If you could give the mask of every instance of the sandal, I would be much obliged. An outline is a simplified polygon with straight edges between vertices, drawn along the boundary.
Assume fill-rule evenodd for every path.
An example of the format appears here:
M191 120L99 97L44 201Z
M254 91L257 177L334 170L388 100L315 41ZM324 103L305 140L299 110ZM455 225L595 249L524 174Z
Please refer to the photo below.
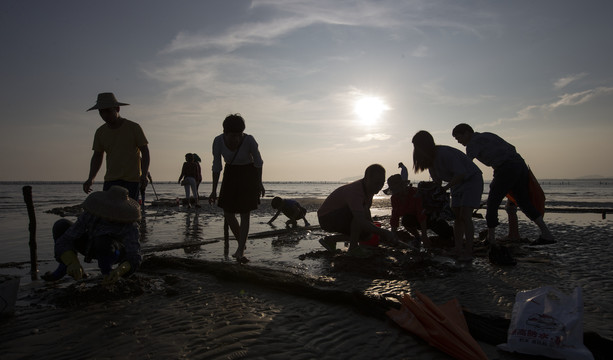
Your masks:
M336 242L332 242L327 241L328 239L324 237L325 238L320 239L319 242L326 250L332 253L335 253L336 251Z

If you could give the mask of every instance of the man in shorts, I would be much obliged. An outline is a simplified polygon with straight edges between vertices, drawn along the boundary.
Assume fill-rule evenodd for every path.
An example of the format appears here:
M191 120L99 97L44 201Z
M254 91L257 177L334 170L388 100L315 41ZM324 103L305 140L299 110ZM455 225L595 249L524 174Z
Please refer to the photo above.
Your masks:
M503 199L507 194L512 193L519 207L540 229L542 235L532 244L537 245L556 243L543 219L543 215L533 204L530 197L529 183L530 171L524 160L516 151L515 147L493 133L486 132L482 133L475 132L469 124L459 124L453 129L452 134L457 141L466 147L466 154L471 159L476 158L485 165L492 167L494 171L487 202L486 220L488 229L488 241L492 244L496 244L495 229L498 224L498 209Z

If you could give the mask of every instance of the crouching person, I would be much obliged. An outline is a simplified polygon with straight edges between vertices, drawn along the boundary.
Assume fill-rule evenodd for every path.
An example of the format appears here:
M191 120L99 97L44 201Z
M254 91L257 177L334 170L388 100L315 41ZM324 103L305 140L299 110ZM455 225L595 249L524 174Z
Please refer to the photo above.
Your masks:
M90 194L82 204L84 211L74 223L64 219L58 220L53 227L53 235L55 243L55 257L59 264L58 268L52 273L46 273L42 278L47 281L57 281L67 274L78 280L86 276L78 258L78 253L84 254L84 261L89 263L95 258L103 276L103 284L113 284L122 277L126 277L134 273L139 266L141 261L138 224L141 216L140 206L136 201L128 197L128 190L119 186L113 186L107 191L100 191Z

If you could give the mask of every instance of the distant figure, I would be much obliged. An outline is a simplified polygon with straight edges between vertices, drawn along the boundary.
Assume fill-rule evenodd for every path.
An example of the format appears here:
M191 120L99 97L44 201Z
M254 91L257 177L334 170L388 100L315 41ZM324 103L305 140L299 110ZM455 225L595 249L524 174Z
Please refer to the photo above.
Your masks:
M187 208L191 208L192 206L190 199L190 195L189 191L191 189L195 199L195 206L199 208L201 206L198 202L198 191L196 182L198 178L198 164L194 160L194 154L188 153L185 156L185 161L181 170L181 175L179 175L179 183L185 187L185 200L187 200Z
M412 140L414 146L413 159L415 171L419 172L428 169L433 181L439 183L448 182L441 188L445 191L451 188L451 207L454 214L454 234L455 248L454 255L461 261L472 261L474 234L474 225L472 221L472 212L479 207L483 190L483 180L481 171L465 154L454 148L443 145L436 145L432 136L429 132L422 130L415 134Z
M427 230L430 229L438 235L441 240L453 238L453 229L445 220L438 218L430 218L426 211L422 205L422 199L415 188L403 180L399 174L395 174L388 178L387 182L391 195L392 211L390 221L392 232L396 232L401 222L405 229L416 238L421 240L423 246L427 248L432 247L432 243L427 236Z
M107 191L100 191L91 193L82 204L84 211L74 223L66 219L60 219L53 225L53 236L55 243L55 258L60 263L53 273L46 273L42 278L47 281L56 281L62 278L67 274L78 280L86 276L77 256L78 252L85 256L84 261L89 263L95 258L102 274L104 284L112 284L122 277L126 277L134 273L141 263L138 222L141 217L140 205L133 199L128 197L128 190L119 186L113 186ZM113 264L120 264L113 269Z
M401 169L400 174L402 180L406 182L408 182L408 170L405 165L401 162L398 163L398 168L400 168Z
M363 178L354 182L343 185L335 190L324 200L317 213L321 229L329 232L340 233L342 236L332 236L324 238L319 241L329 252L336 252L336 242L343 241L349 241L350 245L347 254L356 257L366 257L370 255L369 251L357 245L361 241L367 241L372 234L376 234L392 242L397 242L394 235L391 231L380 228L373 224L370 211L373 196L381 190L385 181L385 170L380 164L372 164L366 170Z
M260 196L265 196L265 190L262 181L262 171L263 161L259 151L257 143L253 136L244 133L245 125L244 120L240 114L232 114L227 116L223 122L223 133L215 138L213 144L212 191L208 201L212 203L217 200L217 188L222 168L224 169L223 179L217 205L223 209L225 219L238 242L237 252L233 255L241 264L249 261L244 255L249 230L250 212L258 208ZM240 213L241 220L239 225L235 213ZM225 159L225 167L222 166L221 157Z
M113 93L99 93L96 104L86 111L97 109L105 123L96 130L92 149L94 153L91 159L88 179L83 183L83 191L90 194L93 181L102 165L103 159L106 152L106 173L104 177L103 190L107 190L114 185L118 185L128 189L130 198L137 199L139 190L144 191L148 184L147 174L150 162L150 157L147 140L140 126L136 123L119 116L120 107L128 104L118 102Z
M271 225L278 216L282 213L290 219L286 221L286 225L296 227L297 225L297 220L301 219L304 220L305 227L310 225L306 219L307 210L299 204L296 200L288 199L283 199L280 197L274 197L271 202L271 207L277 210L276 214L267 222Z
M198 176L196 179L196 190L199 191L200 182L201 183L203 178L202 177L201 164L201 159L195 152L193 155L195 163L197 164L198 168Z
M530 171L524 160L516 151L515 147L493 133L486 132L482 133L475 132L469 124L459 124L453 129L452 134L457 141L466 147L466 154L471 159L476 158L485 165L494 168L493 179L491 183L487 201L486 221L488 228L488 241L492 244L496 244L495 228L499 224L498 217L498 210L503 198L510 192L520 208L529 219L536 223L541 232L540 237L532 244L536 245L556 243L543 219L543 215L534 205L531 200L529 187ZM517 217L512 204L507 209L509 216L509 226L517 227ZM519 237L519 232L511 228L508 235Z

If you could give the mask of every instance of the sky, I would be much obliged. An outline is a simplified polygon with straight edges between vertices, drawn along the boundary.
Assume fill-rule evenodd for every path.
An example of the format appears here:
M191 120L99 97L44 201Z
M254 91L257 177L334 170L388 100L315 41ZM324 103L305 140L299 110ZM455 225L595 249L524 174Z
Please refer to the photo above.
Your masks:
M246 120L246 133L255 137L264 161L264 181L337 181L359 177L369 164L382 163L389 175L399 172L398 161L408 166L411 181L428 179L428 174L412 172L412 136L419 130L431 131L436 143L466 150L450 135L455 124L468 123L478 132L494 132L514 145L540 180L594 176L613 177L613 36L613 1L524 0L492 1L392 0L388 1L328 0L89 1L77 0L50 1L6 0L0 1L0 181L84 181L88 174L94 132L103 122L96 111L87 112L100 92L114 92L119 101L131 104L120 109L121 115L140 124L148 138L151 155L151 174L155 182L178 180L185 153L196 153L201 157L204 181L211 181L212 141L222 130L222 120L230 113L241 113ZM475 160L488 180L493 171ZM104 164L95 181L103 182Z

